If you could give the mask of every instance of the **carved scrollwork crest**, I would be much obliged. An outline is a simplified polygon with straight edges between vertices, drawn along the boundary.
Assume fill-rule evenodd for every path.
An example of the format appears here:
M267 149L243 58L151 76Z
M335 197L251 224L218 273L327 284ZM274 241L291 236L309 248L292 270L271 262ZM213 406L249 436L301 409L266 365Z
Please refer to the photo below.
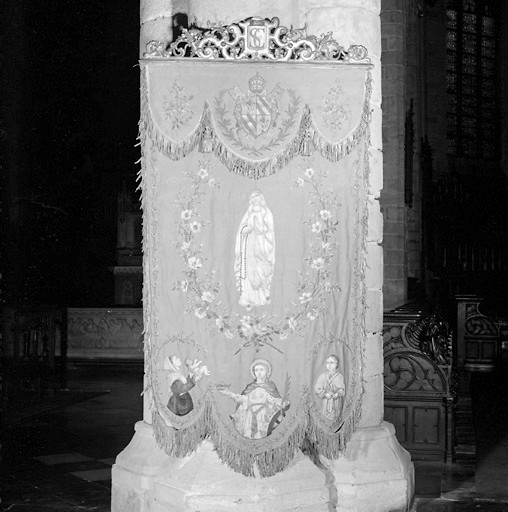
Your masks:
M317 60L370 63L366 48L361 45L352 45L347 50L334 39L331 31L319 37L307 34L307 26L298 29L279 26L279 18L265 19L252 16L236 24L226 25L221 23L210 24L204 29L198 28L184 29L183 34L167 48L164 43L153 41L147 44L145 58L193 57L208 59L247 60L265 60L286 61L290 60L307 61Z

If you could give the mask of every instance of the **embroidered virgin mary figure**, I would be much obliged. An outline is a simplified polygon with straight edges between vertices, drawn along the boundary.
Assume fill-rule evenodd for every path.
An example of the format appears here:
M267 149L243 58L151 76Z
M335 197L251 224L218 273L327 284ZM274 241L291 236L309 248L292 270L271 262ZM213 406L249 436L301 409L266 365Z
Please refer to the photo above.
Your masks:
M268 207L264 197L258 190L251 194L249 206L240 223L236 237L235 252L235 263L234 268L235 272L237 289L240 294L239 304L249 309L256 306L261 306L270 303L270 289L274 270L275 256L274 222L272 213Z
M289 402L283 400L276 386L270 379L272 369L270 363L264 359L256 359L251 363L250 368L254 381L248 384L240 395L230 391L226 386L218 387L221 393L233 399L237 404L237 409L231 416L238 432L248 439L260 439L270 435L282 419L282 413L289 408Z

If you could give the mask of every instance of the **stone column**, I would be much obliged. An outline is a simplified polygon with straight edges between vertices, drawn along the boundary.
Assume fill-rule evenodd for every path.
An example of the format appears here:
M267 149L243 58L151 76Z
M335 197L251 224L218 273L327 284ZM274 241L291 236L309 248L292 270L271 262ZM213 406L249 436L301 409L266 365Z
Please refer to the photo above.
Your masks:
M376 512L409 510L413 497L413 467L408 453L401 448L396 439L393 426L383 421L383 388L382 313L383 258L381 247L383 224L379 201L383 180L381 89L381 65L380 0L284 0L274 3L267 0L206 1L190 0L189 17L203 27L208 20L232 23L250 16L279 17L282 25L300 27L308 23L308 33L319 35L332 30L336 39L346 48L351 44L366 45L374 65L372 104L369 233L368 231L367 318L368 339L365 358L364 393L361 423L340 460L330 461L322 458L314 463L302 454L296 456L289 468L270 478L248 478L234 472L221 463L211 444L207 440L191 455L183 459L172 459L157 448L149 422L139 422L136 426L136 434L128 447L119 455L113 468L112 497L112 512L139 511L215 511L232 510L253 512L271 510L280 512L298 510L312 512L335 510L346 511ZM159 6L160 0L143 0L141 12L165 12ZM142 30L142 42L158 38L150 32L146 21ZM160 24L154 22L154 30L161 30Z
M406 231L405 233L406 211L404 199L404 143L406 103L405 98L405 11L408 2L400 0L385 0L381 14L382 40L383 126L384 188L381 197L381 203L384 216L384 292L385 306L389 309L402 305L407 298Z

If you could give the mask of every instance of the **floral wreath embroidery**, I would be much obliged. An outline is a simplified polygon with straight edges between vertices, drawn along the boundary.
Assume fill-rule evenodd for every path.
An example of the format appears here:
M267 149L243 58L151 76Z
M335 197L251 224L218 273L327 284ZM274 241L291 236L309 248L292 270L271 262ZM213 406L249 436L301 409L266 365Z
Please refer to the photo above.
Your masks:
M237 338L241 344L235 354L252 345L257 352L265 345L283 353L274 343L276 339L285 340L291 333L303 337L306 326L325 313L328 295L341 291L339 285L330 283L330 265L339 244L331 239L338 226L338 221L333 217L339 206L336 195L330 190L324 190L323 182L329 174L324 172L318 177L313 169L308 167L295 183L295 187L308 187L311 198L312 218L303 222L314 235L308 253L304 259L306 269L298 272L296 291L297 299L291 302L289 307L284 308L283 318L274 314L257 315L252 313L244 315L231 311L217 298L222 284L215 279L215 270L208 268L209 261L203 254L203 243L199 243L198 236L209 222L203 219L199 211L202 196L211 188L219 186L212 174L209 161L200 160L198 172L186 173L192 184L190 192L176 197L174 203L179 212L176 248L182 258L183 266L182 272L184 279L175 283L172 289L187 294L186 314L192 313L198 320L206 320L212 337L219 333L229 340Z

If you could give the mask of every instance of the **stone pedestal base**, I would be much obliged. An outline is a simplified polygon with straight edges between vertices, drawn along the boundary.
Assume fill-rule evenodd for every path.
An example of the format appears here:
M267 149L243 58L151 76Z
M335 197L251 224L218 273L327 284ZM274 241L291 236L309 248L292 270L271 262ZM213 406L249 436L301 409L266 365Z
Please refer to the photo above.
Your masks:
M248 478L233 471L220 461L211 444L205 441L197 451L183 459L170 458L156 445L151 426L143 422L137 422L132 442L118 456L112 471L112 512L225 512L229 511L248 512L305 512L353 512L386 512L409 510L413 496L413 467L408 453L400 447L395 437L393 426L384 422L380 427L358 430L349 443L344 457L334 461L323 460L319 468L304 454L297 455L289 467L281 473L269 478Z

